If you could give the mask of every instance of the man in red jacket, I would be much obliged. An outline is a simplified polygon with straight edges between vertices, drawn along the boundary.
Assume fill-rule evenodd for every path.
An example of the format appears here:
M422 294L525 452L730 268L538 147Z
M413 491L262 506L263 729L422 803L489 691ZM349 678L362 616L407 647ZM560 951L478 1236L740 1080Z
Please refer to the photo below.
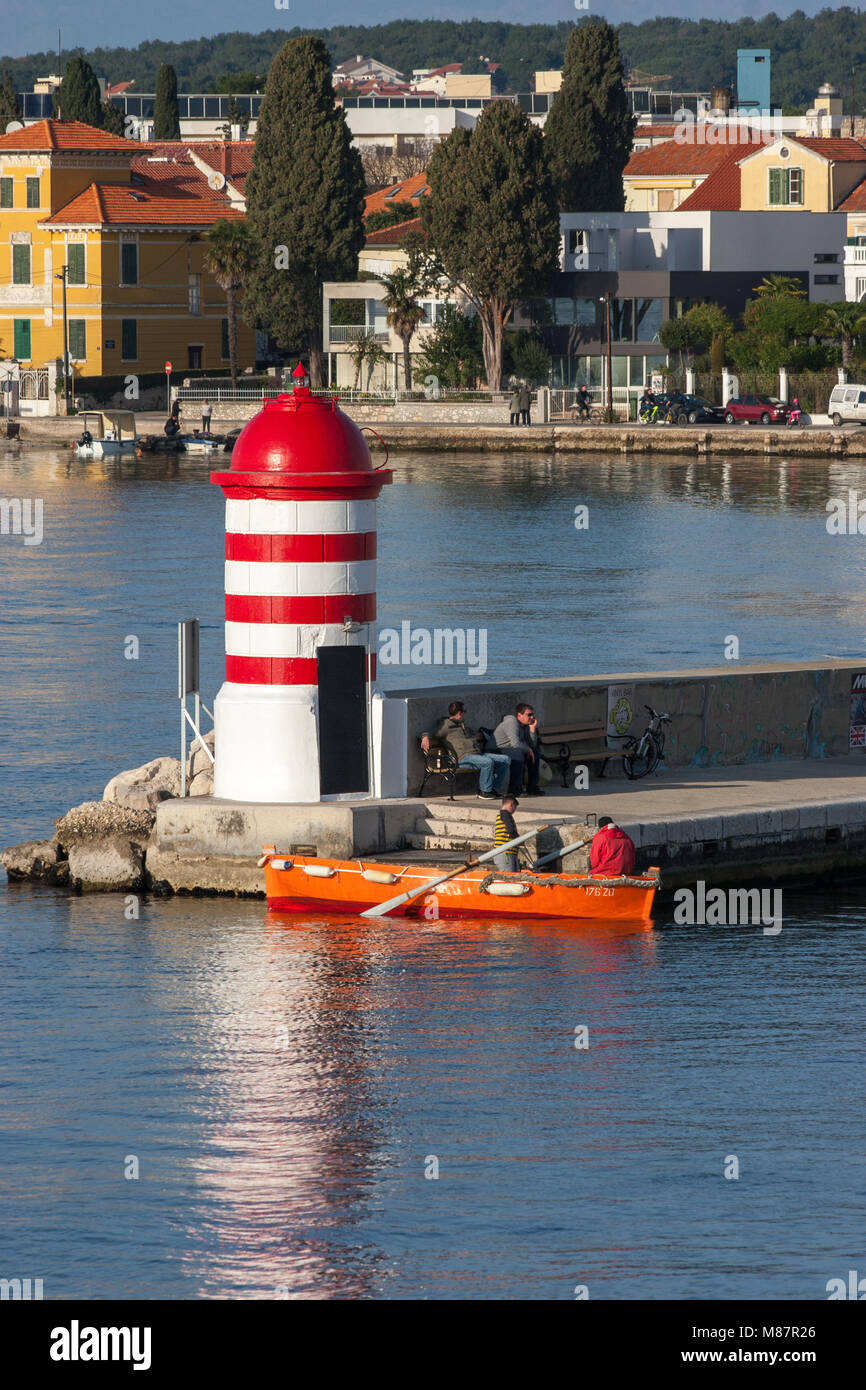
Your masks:
M599 818L599 827L592 841L590 853L590 871L593 876L606 877L616 877L630 874L634 871L635 857L635 846L630 837L606 815Z

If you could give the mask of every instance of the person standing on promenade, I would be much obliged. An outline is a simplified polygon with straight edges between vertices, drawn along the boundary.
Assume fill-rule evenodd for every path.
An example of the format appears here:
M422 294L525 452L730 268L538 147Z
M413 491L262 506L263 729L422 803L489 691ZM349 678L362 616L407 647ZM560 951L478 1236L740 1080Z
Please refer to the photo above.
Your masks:
M483 737L475 733L465 725L465 707L462 701L452 701L448 707L448 717L442 720L432 736L439 742L447 745L457 758L459 767L479 770L479 797L483 799L495 799L502 796L506 789L510 770L510 759L504 754L483 752ZM431 734L426 732L421 735L421 747L425 754L430 750Z
M212 406L208 399L204 399L202 403L201 418L202 416L202 432L206 435L210 435L210 430L212 415Z
M519 408L521 415L521 423L527 426L531 424L530 414L531 398L531 393L527 385L521 387L519 398L520 402Z
M503 845L516 838L518 833L513 814L519 804L515 796L507 794L502 800L500 809L494 827L494 846ZM513 849L496 855L493 862L499 870L509 872L517 872L519 867L517 850Z
M539 787L540 760L538 751L539 737L538 723L532 706L522 702L516 706L514 714L506 715L494 729L494 739L498 751L506 754L510 760L509 793L516 794L522 790L525 768L528 775L528 796L545 795Z
M599 817L598 829L592 841L590 852L590 872L593 876L614 877L631 874L635 864L635 845L629 836L608 816Z
M521 407L520 402L520 392L516 387L511 396L509 405L510 417L510 425L516 425L519 423L520 411Z

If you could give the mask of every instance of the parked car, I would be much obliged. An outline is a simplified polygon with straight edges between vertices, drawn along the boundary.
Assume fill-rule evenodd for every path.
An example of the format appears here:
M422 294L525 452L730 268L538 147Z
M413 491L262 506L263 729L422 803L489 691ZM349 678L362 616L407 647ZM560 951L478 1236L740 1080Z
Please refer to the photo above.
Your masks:
M759 422L766 425L774 422L785 421L787 414L787 406L778 399L760 395L742 395L730 398L725 408L724 417L727 423L732 424L742 420L749 422Z
M685 398L685 413L689 424L720 422L724 421L725 413L722 407L714 405L706 399L688 394Z
M831 393L828 410L834 425L838 426L845 422L855 421L861 423L866 423L866 386L851 383L834 387Z

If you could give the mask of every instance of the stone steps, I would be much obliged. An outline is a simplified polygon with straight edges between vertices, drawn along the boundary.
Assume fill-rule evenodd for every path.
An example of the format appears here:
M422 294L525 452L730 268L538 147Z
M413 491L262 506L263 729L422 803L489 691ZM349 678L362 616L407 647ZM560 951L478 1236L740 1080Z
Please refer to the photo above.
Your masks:
M468 853L483 852L492 848L492 833L482 839L420 832L409 832L404 838L406 848L430 850L464 850Z

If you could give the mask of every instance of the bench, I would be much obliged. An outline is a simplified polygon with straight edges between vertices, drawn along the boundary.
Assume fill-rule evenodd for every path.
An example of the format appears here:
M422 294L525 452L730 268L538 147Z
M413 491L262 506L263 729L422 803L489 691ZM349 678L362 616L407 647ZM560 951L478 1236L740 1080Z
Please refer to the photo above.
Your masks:
M584 763L601 762L599 777L603 777L607 761L624 756L624 750L609 748L606 743L607 731L605 722L598 721L544 727L540 732L539 750L543 758L557 767L561 775L563 788L568 787L568 772L571 764L579 765Z

